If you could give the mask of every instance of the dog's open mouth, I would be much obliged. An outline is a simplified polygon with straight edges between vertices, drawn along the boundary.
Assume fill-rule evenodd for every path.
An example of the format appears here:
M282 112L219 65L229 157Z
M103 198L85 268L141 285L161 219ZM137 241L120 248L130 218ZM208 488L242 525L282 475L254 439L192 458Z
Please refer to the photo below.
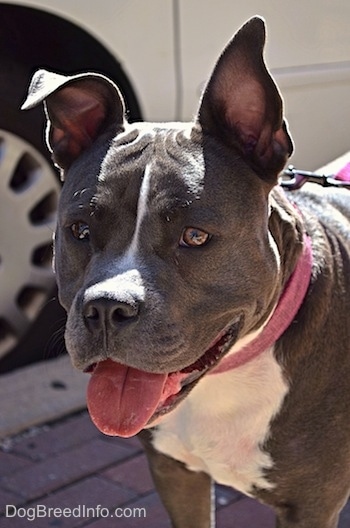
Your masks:
M126 366L109 359L90 366L86 371L91 373L87 394L87 405L92 420L99 430L108 435L114 436L129 437L135 435L162 415L172 410L186 395L194 386L202 375L215 366L228 350L231 344L236 338L238 330L238 324L234 324L222 333L218 337L205 353L194 363L179 371L168 373L150 373Z

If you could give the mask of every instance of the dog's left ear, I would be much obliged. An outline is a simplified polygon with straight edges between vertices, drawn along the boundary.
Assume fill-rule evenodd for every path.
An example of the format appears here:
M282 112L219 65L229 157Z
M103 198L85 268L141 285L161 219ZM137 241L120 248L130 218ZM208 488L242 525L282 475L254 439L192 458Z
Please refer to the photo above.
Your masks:
M203 95L197 119L205 133L218 136L225 142L238 148L242 156L257 173L271 183L275 182L277 175L294 149L282 112L282 100L278 90L264 63L263 52L265 41L265 23L260 17L254 17L241 28L228 45L219 59Z
M123 99L116 85L106 77L99 74L91 73L66 76L44 70L38 70L33 77L28 92L28 96L21 109L26 110L35 107L43 101L48 121L46 136L47 144L53 155L54 162L63 170L67 170L74 161L84 151L88 149L99 136L109 130L114 134L124 129L125 108Z

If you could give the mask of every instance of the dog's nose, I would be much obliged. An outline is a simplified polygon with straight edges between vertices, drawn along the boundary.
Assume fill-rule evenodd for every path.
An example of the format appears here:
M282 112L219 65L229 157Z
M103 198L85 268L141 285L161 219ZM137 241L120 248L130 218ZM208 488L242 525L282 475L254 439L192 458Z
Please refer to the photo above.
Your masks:
M83 314L84 322L88 329L93 332L108 328L117 330L129 323L133 322L137 317L139 313L139 305L137 302L129 303L103 297L87 300L83 307Z

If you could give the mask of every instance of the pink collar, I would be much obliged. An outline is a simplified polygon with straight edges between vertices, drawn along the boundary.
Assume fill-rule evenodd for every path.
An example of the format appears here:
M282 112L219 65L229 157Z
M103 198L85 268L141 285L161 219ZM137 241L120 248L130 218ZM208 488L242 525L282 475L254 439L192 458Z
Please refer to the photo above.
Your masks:
M293 321L304 299L310 283L312 266L312 258L311 241L309 237L305 235L303 251L298 261L294 271L289 280L270 319L259 335L252 341L241 349L229 356L224 358L209 374L215 374L222 373L241 366L255 358L274 344Z

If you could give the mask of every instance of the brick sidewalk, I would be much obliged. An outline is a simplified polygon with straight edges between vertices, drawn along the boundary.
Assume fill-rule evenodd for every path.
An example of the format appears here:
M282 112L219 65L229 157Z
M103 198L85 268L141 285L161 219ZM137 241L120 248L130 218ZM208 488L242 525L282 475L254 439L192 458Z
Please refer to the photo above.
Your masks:
M0 483L0 508L3 516L0 520L0 528L19 528L31 526L38 528L60 527L65 528L87 527L92 528L165 528L171 525L154 489L144 455L137 439L126 439L110 438L103 435L93 426L87 413L83 412L51 425L33 429L22 435L5 440L0 451L1 478ZM217 486L217 528L274 528L274 516L270 509L228 488ZM48 508L60 508L50 516L46 514L32 522L20 514L32 515L28 508L37 506L40 512L49 512ZM350 528L350 503L342 514L340 528ZM15 512L13 507L9 509L9 505L14 505L19 515L3 517L7 505L9 516ZM97 519L97 506L104 517ZM117 516L111 519L109 511L114 513L117 507ZM64 508L69 508L64 517ZM87 512L84 508L92 508Z

